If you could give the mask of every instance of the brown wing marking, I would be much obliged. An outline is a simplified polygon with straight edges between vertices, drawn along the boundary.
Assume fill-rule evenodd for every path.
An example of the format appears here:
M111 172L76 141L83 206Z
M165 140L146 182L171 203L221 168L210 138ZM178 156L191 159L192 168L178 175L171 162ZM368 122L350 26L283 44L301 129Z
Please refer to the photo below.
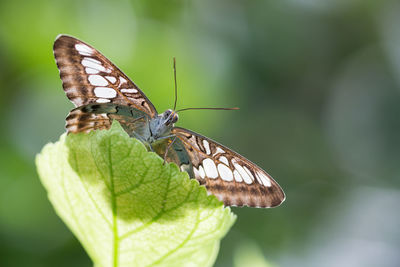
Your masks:
M76 109L72 110L69 114L66 119L66 128L68 133L76 133L83 132L87 133L93 130L98 130L109 129L111 126L111 121L106 113L95 114L97 113L88 113L83 111L79 108Z

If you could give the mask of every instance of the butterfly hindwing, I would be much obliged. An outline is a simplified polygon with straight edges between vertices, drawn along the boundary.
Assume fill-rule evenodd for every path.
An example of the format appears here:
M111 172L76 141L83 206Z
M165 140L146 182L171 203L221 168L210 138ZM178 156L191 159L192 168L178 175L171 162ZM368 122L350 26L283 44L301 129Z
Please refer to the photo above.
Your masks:
M70 112L66 119L66 129L68 133L76 133L83 132L87 133L93 130L98 130L109 129L111 125L111 121L106 113L92 113L85 110L79 107L70 111Z
M283 191L270 175L253 163L235 152L221 145L216 142L198 134L183 128L175 127L172 131L185 147L188 152L193 168L194 176L200 183L205 185L208 191L218 197L225 205L234 206L267 207L273 207L277 206L283 202L285 198Z
M63 86L67 96L77 107L92 103L111 103L129 106L142 111L148 114L152 118L157 115L157 111L153 105L139 88L121 71L117 67L98 51L89 45L75 38L61 34L55 41L53 49Z
M148 123L150 119L146 113L131 107L108 103L106 104L90 104L78 107L71 111L66 119L66 128L68 133L90 132L92 130L101 130L110 128L113 120L117 120L125 130L131 137L135 137L141 140L142 135L143 136L149 135L149 130Z

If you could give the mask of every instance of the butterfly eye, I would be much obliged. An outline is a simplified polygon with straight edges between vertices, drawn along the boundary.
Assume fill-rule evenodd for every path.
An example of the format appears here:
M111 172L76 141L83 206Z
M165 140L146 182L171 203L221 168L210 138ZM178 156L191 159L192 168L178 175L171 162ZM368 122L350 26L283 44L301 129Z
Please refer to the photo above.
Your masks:
M169 109L167 110L163 113L163 118L166 120L169 118L172 112L173 111Z
M172 117L172 123L176 123L178 121L179 117L177 113L174 113Z
M170 125L174 123L178 120L178 114L169 109L167 110L163 113L163 118L166 124L166 125Z

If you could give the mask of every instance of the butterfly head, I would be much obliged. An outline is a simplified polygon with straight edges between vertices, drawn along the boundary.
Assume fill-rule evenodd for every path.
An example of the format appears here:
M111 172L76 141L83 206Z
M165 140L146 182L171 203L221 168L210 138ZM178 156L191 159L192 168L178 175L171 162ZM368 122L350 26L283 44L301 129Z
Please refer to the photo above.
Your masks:
M178 121L178 116L176 112L172 110L168 109L163 113L159 115L155 118L150 121L150 136L148 141L151 143L165 136L170 135L171 131L174 126L174 123Z
M168 109L162 114L161 115L163 119L163 123L168 126L172 125L177 122L179 118L178 114L174 111L170 109Z

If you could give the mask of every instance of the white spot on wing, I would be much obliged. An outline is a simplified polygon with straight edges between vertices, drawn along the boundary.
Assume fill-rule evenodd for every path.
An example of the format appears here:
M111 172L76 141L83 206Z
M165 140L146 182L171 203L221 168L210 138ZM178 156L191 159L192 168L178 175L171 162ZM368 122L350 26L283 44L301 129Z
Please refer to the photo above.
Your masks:
M207 159L203 160L203 164L204 170L207 176L207 177L212 178L214 179L218 177L218 172L215 164L213 160L209 158L205 158Z
M213 154L215 155L219 153L225 153L225 151L219 147L217 147L216 150L217 151Z
M117 94L115 90L111 88L105 87L96 87L94 90L94 92L97 97L104 98L112 98L116 97Z
M229 167L223 164L218 164L218 171L221 178L226 181L232 181L233 179L233 174Z
M201 177L200 176L199 170L195 167L193 167L194 176L197 178L197 177Z
M75 44L75 49L82 55L92 55L93 51L93 49L84 44Z
M136 93L139 91L136 89L121 89L121 92L124 93Z
M258 183L262 185L263 185L263 182L262 181L256 173L256 176L255 176Z
M199 169L199 171L200 177L204 179L205 177L205 173L203 168L200 164Z
M96 86L104 86L108 85L108 81L106 79L99 75L89 75L88 79L91 85Z
M120 76L119 78L120 82L120 85L127 82L127 80Z
M85 70L87 74L97 74L100 72L98 70L86 67Z
M224 163L229 166L229 163L226 157L224 156L220 156L219 158L219 162L220 161Z
M243 166L243 167L249 176L252 180L253 181L254 181L254 177L250 170L245 166Z
M109 101L111 100L107 99L100 98L95 101L98 103L106 103L111 102Z
M237 170L233 170L235 171L233 172L236 182L243 182L243 180L241 176Z
M116 81L116 78L112 76L106 76L106 79L112 83L113 85Z
M206 154L209 155L211 154L210 148L209 144L207 140L203 139L203 145L206 151Z
M84 52L82 51L78 51L80 55L85 56L90 56L93 54L91 53Z
M96 70L105 72L107 70L100 64L102 63L94 59L88 57L84 57L86 58L82 59L81 63L83 66L91 68Z
M84 60L87 60L96 64L101 65L101 61L95 59L91 57L85 57Z
M265 175L264 173L260 172L256 172L256 175L259 180L261 180L261 183L265 186L270 187L272 186L270 178Z
M233 162L233 164L235 168L239 173L244 181L248 184L254 183L253 182L251 177L250 177L246 171L242 166L235 162L234 164Z

